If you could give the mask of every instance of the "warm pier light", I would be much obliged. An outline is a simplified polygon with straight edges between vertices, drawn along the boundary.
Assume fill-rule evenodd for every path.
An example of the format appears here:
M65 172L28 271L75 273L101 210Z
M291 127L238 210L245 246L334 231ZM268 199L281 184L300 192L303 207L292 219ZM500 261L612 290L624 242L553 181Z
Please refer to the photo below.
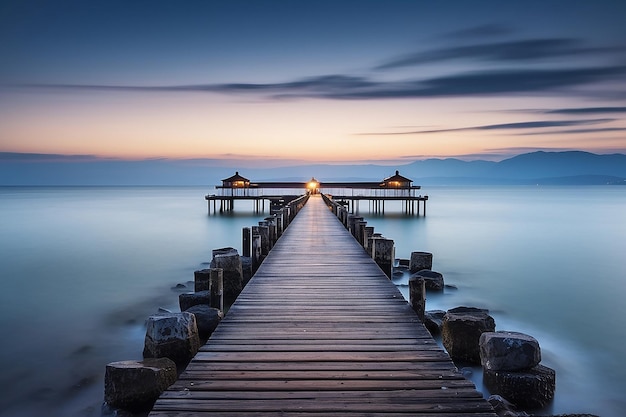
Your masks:
M307 189L308 189L310 193L316 193L319 187L319 182L313 177L307 184Z

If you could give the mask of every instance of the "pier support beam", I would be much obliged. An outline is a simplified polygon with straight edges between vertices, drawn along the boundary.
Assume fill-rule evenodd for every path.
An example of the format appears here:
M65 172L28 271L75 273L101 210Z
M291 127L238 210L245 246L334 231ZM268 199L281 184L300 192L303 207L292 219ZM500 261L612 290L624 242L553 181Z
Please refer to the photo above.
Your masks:
M251 255L251 229L248 227L244 227L242 230L242 256L246 257L250 257Z
M224 291L223 272L223 268L210 268L210 305L211 307L219 309L220 311L224 311Z
M251 245L252 249L251 253L252 263L252 275L256 272L262 261L262 248L261 237L258 226L252 226L252 234Z
M413 309L422 323L424 322L425 308L426 299L425 280L420 277L412 277L409 281L409 293L410 303Z
M387 276L390 280L392 276L392 268L395 257L395 252L394 241L391 239L381 238L383 237L377 238L375 237L371 239L372 246L371 249L371 256L374 260Z

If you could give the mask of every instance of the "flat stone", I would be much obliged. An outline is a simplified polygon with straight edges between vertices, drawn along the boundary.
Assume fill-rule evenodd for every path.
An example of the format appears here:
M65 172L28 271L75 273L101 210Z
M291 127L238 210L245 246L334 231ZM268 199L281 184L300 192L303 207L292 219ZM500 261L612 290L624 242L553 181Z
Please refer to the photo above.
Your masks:
M541 360L541 353L539 344L537 340L531 336L522 333L499 331L497 332L487 332L482 334L479 340L481 363L484 369L496 371L500 370L507 371L512 371L529 369L538 365Z
M149 358L142 361L125 361L109 363L106 367L105 376L105 402L111 406L135 412L149 411L161 393L177 380L176 364L168 358Z

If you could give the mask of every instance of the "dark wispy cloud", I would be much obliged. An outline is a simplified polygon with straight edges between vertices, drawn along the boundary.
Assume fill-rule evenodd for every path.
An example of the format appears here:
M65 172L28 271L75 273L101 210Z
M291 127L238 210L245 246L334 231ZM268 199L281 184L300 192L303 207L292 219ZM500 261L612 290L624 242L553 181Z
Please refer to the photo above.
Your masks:
M545 114L559 114L570 115L593 114L605 114L622 113L626 113L626 107L583 107L581 108L568 108L545 110L541 110L538 112Z
M586 46L580 39L566 38L547 38L545 39L532 39L485 43L440 48L409 54L392 59L376 67L379 71L403 67L434 63L451 60L461 60L503 62L536 61L566 56L578 56L602 53L624 52L626 48L622 47L610 47Z
M443 35L444 38L466 40L469 38L474 38L497 37L509 35L515 33L514 29L505 25L493 23L494 24L486 24L453 31Z
M607 66L591 68L539 70L526 70L478 71L409 82L392 82L372 84L371 88L363 89L357 88L349 90L339 91L325 97L332 98L359 99L395 98L445 97L450 96L477 96L506 94L535 93L551 91L611 80L619 79L623 80L626 75L626 66Z
M93 155L74 155L54 154L32 153L6 152L0 152L0 161L7 162L90 162L103 159Z
M386 136L427 134L457 132L463 131L490 130L505 130L528 129L538 129L560 127L578 126L604 123L614 121L614 119L603 118L603 119L568 120L537 121L519 122L499 124L495 124L457 128L445 129L416 130L400 132L374 132L362 133L358 135L374 135L378 136L382 135Z
M381 81L369 77L344 75L339 74L304 78L280 83L239 83L166 86L61 85L24 85L20 88L46 89L75 91L79 90L102 91L155 92L198 92L258 95L275 99L296 98L353 99L351 100L482 96L554 92L608 81L626 81L626 66L598 66L596 67L476 71L423 79L400 81Z
M616 127L608 127L604 128L594 128L578 129L556 130L550 131L551 134L583 134L596 133L615 132L626 131L626 128ZM527 132L518 134L521 136L534 135L541 135L546 133L544 132Z

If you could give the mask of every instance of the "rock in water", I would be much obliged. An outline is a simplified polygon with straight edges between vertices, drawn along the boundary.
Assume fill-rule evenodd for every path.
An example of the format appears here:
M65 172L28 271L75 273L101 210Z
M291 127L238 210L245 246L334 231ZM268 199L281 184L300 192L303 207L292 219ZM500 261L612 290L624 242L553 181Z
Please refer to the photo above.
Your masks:
M432 253L426 252L422 252L416 251L411 253L409 264L409 270L412 274L421 270L428 269L428 270L432 269L432 261L433 257Z
M495 320L488 314L488 310L469 307L458 307L449 310L443 318L442 329L442 341L444 346L452 359L465 361L478 364L480 363L480 357L479 340L482 333L495 331Z
M433 335L437 335L441 333L442 324L446 311L440 310L430 310L425 312L424 319L424 324L429 332Z
M211 301L211 295L210 291L206 290L207 291L199 291L192 293L183 293L179 295L179 305L181 311L186 311L191 307L195 305L210 305Z
M142 361L125 361L109 363L106 367L105 376L105 402L111 406L135 412L149 411L161 393L177 380L176 364L168 358L149 358Z
M527 409L536 409L545 407L554 398L554 394L556 381L556 375L554 370L543 365L539 365L531 369L523 371L499 371L483 370L483 380L485 385L491 393L500 395L520 408Z
M143 354L144 358L159 358L166 357L172 360L179 366L185 366L193 357L197 352L200 346L198 331L195 317L192 313L186 312L180 313L167 313L150 316L147 321L147 325L144 349Z
M186 311L195 315L200 339L204 340L208 339L223 317L223 313L218 309L210 307L207 305L195 305L186 310Z
M211 268L219 268L223 269L224 297L229 300L235 300L243 288L243 275L242 262L236 249L228 247L229 248L213 249L213 259L211 263Z
M424 269L413 274L410 278L416 277L423 278L425 282L425 286L427 290L438 291L443 291L444 287L444 278L442 274L438 272L433 271L429 269Z
M541 353L539 344L537 340L531 336L522 333L499 331L497 332L487 332L482 334L479 340L481 363L484 369L496 371L513 371L529 369L538 365L541 360Z

